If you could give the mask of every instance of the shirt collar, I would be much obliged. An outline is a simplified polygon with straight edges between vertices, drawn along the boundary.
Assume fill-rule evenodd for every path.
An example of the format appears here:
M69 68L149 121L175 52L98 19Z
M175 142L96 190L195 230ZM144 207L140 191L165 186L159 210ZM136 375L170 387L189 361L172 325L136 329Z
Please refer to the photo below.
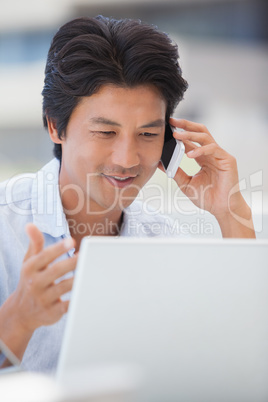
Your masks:
M59 189L59 173L60 165L59 161L55 158L37 172L33 182L32 193L32 200L33 222L42 232L50 235L53 237L70 236L68 224L63 209Z

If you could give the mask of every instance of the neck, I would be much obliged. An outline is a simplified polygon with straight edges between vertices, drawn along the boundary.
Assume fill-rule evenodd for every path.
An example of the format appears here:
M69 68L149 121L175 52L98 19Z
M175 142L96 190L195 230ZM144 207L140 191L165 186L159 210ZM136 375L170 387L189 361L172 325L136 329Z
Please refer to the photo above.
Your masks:
M107 210L104 211L99 205L95 205L92 209L92 202L90 212L87 211L86 205L81 208L77 209L77 200L74 194L61 193L61 198L63 207L69 227L70 233L76 243L76 252L79 250L82 239L86 236L114 236L118 235L122 224L123 212L119 209L114 209L107 212Z
M83 237L88 236L115 236L119 234L120 229L122 222L123 213L119 210L118 213L114 213L113 216L101 215L87 215L80 213L76 215L71 215L66 214L67 221L68 223L71 236L75 239L76 245L76 251L79 251L80 245Z

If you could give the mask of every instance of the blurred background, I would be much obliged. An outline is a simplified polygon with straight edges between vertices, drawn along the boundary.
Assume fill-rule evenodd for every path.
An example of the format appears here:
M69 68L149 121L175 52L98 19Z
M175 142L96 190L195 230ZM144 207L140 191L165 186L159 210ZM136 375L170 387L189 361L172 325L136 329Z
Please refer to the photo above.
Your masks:
M190 84L184 99L177 109L176 116L202 123L206 125L218 143L237 158L242 189L247 200L253 209L259 237L268 237L267 223L262 214L268 214L267 194L268 190L268 76L268 4L267 0L104 0L41 0L0 0L0 180L7 179L20 172L32 172L37 170L52 158L52 146L47 133L42 126L42 100L41 96L46 58L52 37L61 25L71 19L80 16L94 16L100 14L117 18L137 18L156 25L171 36L178 44L183 75ZM174 184L170 185L166 178L160 171L150 181L146 197L153 194L150 190L156 182L161 182L164 187L171 187L171 191L175 191ZM191 174L197 171L197 166L184 157L183 168ZM169 212L176 213L180 212L173 206ZM220 235L216 228L212 235Z

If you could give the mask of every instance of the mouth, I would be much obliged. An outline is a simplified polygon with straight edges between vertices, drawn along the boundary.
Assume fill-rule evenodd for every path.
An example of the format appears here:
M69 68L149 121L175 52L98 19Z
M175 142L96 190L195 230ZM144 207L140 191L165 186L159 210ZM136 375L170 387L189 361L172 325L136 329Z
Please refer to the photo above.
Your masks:
M115 187L120 188L124 188L128 186L133 182L136 177L137 176L121 176L113 175L115 176L102 174L102 175L109 183Z

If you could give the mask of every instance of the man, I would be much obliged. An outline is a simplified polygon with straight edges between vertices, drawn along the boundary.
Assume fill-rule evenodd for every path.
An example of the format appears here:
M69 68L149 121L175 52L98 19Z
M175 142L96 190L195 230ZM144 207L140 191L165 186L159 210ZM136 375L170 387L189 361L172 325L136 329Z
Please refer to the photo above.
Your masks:
M160 160L164 140L165 126L168 122L176 128L183 128L184 132L175 132L174 137L184 142L188 158L195 158L202 168L197 175L190 177L179 168L174 179L184 193L198 206L210 211L218 221L224 237L254 237L254 233L250 209L238 190L229 196L239 181L235 159L219 147L205 126L184 120L172 119L171 116L188 86L182 77L178 61L177 47L166 34L159 32L156 28L137 21L126 20L116 21L99 16L95 18L80 18L65 24L55 35L48 54L43 93L43 111L44 123L54 144L54 153L56 158L35 175L25 175L2 185L0 198L1 212L0 216L2 232L0 263L1 286L0 337L29 370L52 370L56 366L69 302L62 296L72 288L74 270L82 237L88 235L154 236L166 234L168 223L163 217L144 214L142 207L135 199L140 190L151 177L157 168L163 169ZM156 221L161 229L156 233L150 229ZM29 247L25 228L30 241Z

